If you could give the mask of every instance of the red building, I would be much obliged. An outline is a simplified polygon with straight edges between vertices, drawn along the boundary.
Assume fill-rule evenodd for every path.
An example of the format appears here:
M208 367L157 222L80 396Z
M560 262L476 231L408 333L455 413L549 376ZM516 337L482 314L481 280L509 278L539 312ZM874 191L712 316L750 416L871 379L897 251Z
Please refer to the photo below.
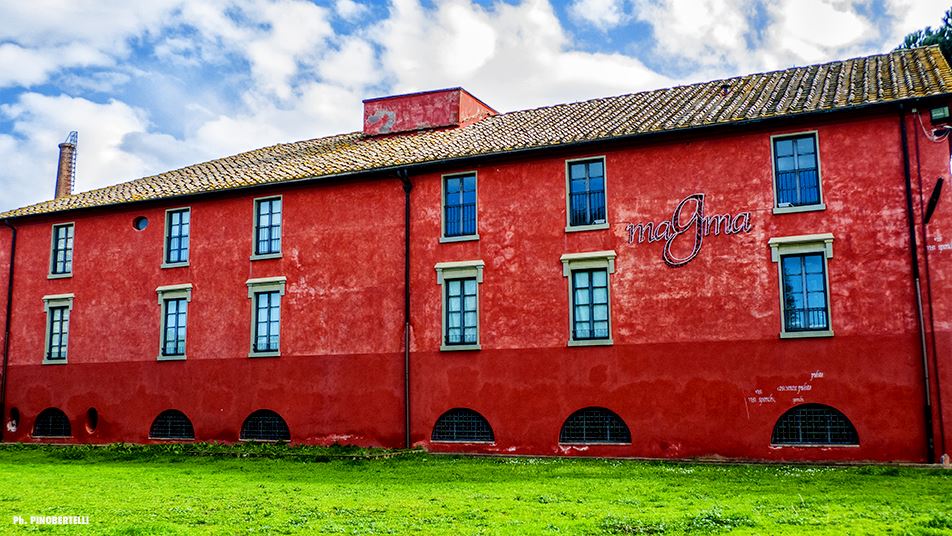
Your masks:
M365 131L265 148L89 192L71 194L70 143L64 144L57 199L2 214L0 303L5 304L1 401L4 441L101 443L110 442L281 440L401 447L408 443L439 451L679 458L708 456L776 460L936 460L949 450L952 413L952 212L940 185L949 175L948 124L952 70L935 47L503 114L458 88L365 101Z

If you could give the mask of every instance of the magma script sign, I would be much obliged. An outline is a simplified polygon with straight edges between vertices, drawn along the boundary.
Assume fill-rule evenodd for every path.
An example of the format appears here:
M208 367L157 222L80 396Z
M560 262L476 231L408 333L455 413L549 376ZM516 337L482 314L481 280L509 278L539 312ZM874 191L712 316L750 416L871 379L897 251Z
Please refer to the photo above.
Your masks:
M704 237L711 235L749 233L751 229L751 212L740 212L735 215L725 214L705 215L704 193L696 193L686 197L678 203L670 219L658 222L630 223L626 227L629 244L664 241L662 256L665 263L672 267L683 266L695 258L701 249ZM675 243L681 235L685 235L684 241L693 240L693 245L686 255L679 257L675 250L688 251L687 246L680 248L675 247Z

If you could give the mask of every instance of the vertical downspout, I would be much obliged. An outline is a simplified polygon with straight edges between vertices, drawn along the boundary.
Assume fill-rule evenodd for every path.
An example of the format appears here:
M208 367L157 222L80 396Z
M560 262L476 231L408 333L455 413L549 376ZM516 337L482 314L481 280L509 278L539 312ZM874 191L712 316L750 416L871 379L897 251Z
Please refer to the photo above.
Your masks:
M6 403L6 397L11 329L11 322L15 257L17 236L17 230L8 220L4 219L3 224L11 230L11 242L8 275L4 322L4 338L2 364L2 377L0 377L0 442L3 442L5 429Z
M410 397L410 299L411 295L410 286L410 207L412 185L406 168L401 168L396 172L402 183L405 195L404 226L405 224L404 279L404 391L405 448L411 448L411 420Z
M933 417L930 376L929 371L926 332L924 319L916 233L911 180L910 159L907 135L905 109L900 103L899 110L900 133L902 145L906 208L912 267L912 273L916 302L920 342L920 349L923 368L924 396L924 405L927 457L929 463L935 463Z

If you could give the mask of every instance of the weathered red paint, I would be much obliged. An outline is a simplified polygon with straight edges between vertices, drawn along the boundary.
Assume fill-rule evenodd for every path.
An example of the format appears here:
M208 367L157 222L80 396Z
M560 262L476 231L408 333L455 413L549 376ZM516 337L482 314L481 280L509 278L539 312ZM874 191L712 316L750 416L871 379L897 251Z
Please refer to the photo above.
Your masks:
M496 115L497 112L462 88L446 89L364 100L364 133L369 135L388 134L434 128L464 126L491 115Z
M676 458L709 456L772 460L926 460L922 372L906 222L898 113L887 109L802 119L495 159L412 176L411 313L412 442L437 451ZM401 446L403 429L402 374L403 194L397 178L380 176L363 181L278 186L175 202L120 207L20 220L8 404L24 416L11 440L28 441L34 417L47 406L60 407L72 418L75 442L146 441L151 420L164 409L177 408L192 418L198 440L236 441L243 418L260 407L275 410L288 422L294 442ZM767 243L770 238L828 232L835 236L829 268L833 338L780 340L779 277ZM927 230L917 225L922 262L938 453L946 451L952 417L952 273L949 268L952 208L944 198ZM626 224L668 218L681 198L702 191L711 213L752 212L751 232L707 237L698 256L682 268L668 268L661 259L662 243L628 245ZM568 290L561 254L614 249L617 269L611 277L613 347L568 347ZM770 135L817 130L826 211L773 215ZM440 352L441 298L435 263L478 259L486 263L479 291L481 351ZM861 438L859 447L799 448L769 446L773 425L797 398L838 408L853 422ZM565 159L602 155L606 157L609 230L565 232ZM248 358L250 311L247 278L286 275L281 358ZM478 242L440 243L441 173L478 172ZM156 286L192 282L186 362L157 362L159 317ZM607 407L623 418L632 432L631 446L559 446L559 427L572 412L587 406ZM284 257L278 260L250 261L253 198L277 193L284 196ZM928 141L913 118L908 119L917 223L936 176L949 177L949 147ZM75 293L68 365L41 365L45 319L42 295ZM475 409L493 425L494 444L442 444L428 441L436 418L454 406ZM164 209L192 207L192 246L189 268L160 269ZM75 221L74 277L47 280L51 224ZM89 407L98 409L100 423L89 435L81 423ZM130 222L142 214L152 221L144 232L135 231ZM0 267L8 244L0 241ZM811 386L798 394L785 386Z

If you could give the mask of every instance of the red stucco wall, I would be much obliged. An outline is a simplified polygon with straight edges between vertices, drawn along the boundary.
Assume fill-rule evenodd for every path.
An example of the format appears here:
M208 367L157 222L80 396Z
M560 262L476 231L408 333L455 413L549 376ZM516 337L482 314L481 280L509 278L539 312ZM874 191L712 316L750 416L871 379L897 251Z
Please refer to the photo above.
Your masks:
M509 453L785 459L926 460L921 364L911 276L897 115L889 112L684 135L532 157L501 159L412 177L412 441L432 449ZM192 418L198 440L235 440L242 421L253 409L272 408L288 421L293 441L401 446L403 436L402 403L403 191L395 177L368 181L288 187L144 207L113 209L20 221L9 401L24 417L13 439L28 441L33 417L47 406L61 407L73 420L74 442L145 441L151 420L164 409L177 408ZM832 339L781 340L777 269L767 244L769 238L830 232L835 236L829 265ZM698 257L682 268L668 268L661 260L662 243L628 245L626 224L670 218L677 201L697 191L706 194L706 213L752 212L751 233L706 238ZM613 347L568 347L568 290L561 254L614 249L618 256L611 284ZM826 211L773 215L770 136L817 130ZM486 262L480 292L480 352L440 352L441 301L435 263L478 259ZM832 405L851 419L861 439L858 448L771 448L770 435L777 417L800 401ZM606 162L609 230L565 232L565 159L604 155ZM249 360L250 305L245 280L278 275L288 278L282 313L282 357ZM440 244L440 173L478 171L478 241ZM560 447L559 428L570 413L587 406L604 406L623 418L632 432L631 446ZM186 362L157 362L159 319L156 286L192 282ZM283 259L250 262L253 197L284 195ZM41 365L45 319L42 295L75 293L68 365ZM432 425L443 412L454 407L472 408L487 418L496 433L492 446L429 443ZM943 253L931 253L931 285L939 379L948 387L952 277L944 266ZM160 269L164 209L192 206L192 247L189 268ZM51 223L76 221L74 277L46 280ZM922 177L948 176L949 146L919 141ZM948 203L942 205L923 244L952 240ZM99 410L99 426L86 434L82 419L90 406ZM135 231L130 222L142 214L152 222L144 232ZM942 401L952 412L952 394Z

